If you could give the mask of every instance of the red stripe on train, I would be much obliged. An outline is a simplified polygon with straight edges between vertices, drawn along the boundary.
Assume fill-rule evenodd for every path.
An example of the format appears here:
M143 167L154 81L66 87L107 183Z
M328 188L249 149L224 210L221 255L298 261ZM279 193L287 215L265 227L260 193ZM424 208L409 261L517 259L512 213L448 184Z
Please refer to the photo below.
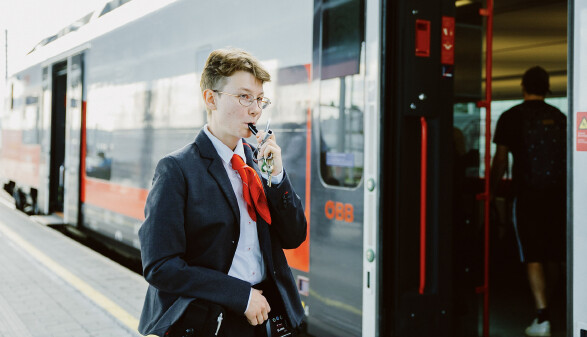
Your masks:
M288 263L291 267L304 272L309 272L310 266L310 215L311 205L310 201L311 197L311 156L312 122L311 108L310 105L307 109L306 132L306 168L305 199L305 214L307 222L307 233L306 240L297 248L293 250L284 250ZM305 66L308 76L308 84L311 85L311 64L306 64Z
M148 194L148 190L144 189L120 185L112 183L99 179L85 177L85 203L99 207L137 219L144 220L144 207Z

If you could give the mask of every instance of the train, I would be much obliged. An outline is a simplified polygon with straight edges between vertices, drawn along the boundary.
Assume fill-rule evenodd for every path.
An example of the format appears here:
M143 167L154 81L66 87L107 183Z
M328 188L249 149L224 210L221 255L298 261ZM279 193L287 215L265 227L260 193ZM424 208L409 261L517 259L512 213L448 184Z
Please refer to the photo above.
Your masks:
M136 257L141 253L137 234L144 217L143 209L158 159L190 142L207 121L198 83L204 63L211 50L229 46L245 49L260 59L273 78L263 89L273 103L258 122L263 126L269 121L282 150L286 171L303 202L309 229L306 241L298 249L285 251L305 308L304 332L312 336L472 336L489 335L488 237L492 232L484 231L485 175L483 160L490 150L490 133L483 130L490 121L480 115L491 108L485 96L489 59L483 56L488 18L493 18L493 1L405 0L351 0L247 1L225 0L205 3L187 0L112 0L38 43L24 59L22 68L9 77L0 118L0 183L13 197L16 208L31 215L59 215L68 226L90 234ZM568 69L553 75L553 91L569 115L568 176L568 251L566 320L564 330L576 337L587 332L587 310L579 304L587 297L587 289L581 281L587 270L581 238L587 233L582 171L586 166L587 135L580 123L587 117L585 96L579 94L587 81L581 60L587 47L585 35L587 4L577 0L538 3L496 0L496 15L527 6L529 13L541 6L564 6L564 18L554 23L568 28ZM504 75L498 96L513 98L510 78Z

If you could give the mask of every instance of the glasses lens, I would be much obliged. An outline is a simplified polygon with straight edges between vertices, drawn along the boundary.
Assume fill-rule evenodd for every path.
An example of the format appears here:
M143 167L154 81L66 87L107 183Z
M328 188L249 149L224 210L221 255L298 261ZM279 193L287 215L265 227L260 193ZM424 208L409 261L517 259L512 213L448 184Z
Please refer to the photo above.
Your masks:
M262 100L259 100L258 104L261 109L265 109L270 105L271 101L267 98L263 98Z
M254 100L251 95L245 94L243 94L239 96L239 101L243 106L247 106L247 107L251 105Z

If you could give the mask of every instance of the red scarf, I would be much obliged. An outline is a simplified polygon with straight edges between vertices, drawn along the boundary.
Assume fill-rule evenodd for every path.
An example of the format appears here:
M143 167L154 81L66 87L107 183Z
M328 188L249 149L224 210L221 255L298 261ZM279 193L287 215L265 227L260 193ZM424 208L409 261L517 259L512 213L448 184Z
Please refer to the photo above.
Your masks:
M231 160L231 162L233 169L237 170L243 182L243 197L247 204L247 210L251 218L255 221L257 221L255 209L263 219L269 224L271 224L271 218L269 208L260 177L258 176L256 171L245 163L239 155L234 154Z

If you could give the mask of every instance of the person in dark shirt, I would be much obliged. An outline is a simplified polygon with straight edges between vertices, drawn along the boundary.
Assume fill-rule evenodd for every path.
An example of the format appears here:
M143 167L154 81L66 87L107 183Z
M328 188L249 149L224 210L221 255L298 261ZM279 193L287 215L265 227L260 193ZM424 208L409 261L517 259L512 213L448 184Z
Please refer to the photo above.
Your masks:
M491 170L492 198L498 185L507 168L508 152L513 154L513 184L514 204L513 221L521 262L526 263L529 282L536 304L537 316L526 330L527 336L550 336L550 322L546 286L545 267L564 262L566 249L566 116L558 109L544 102L545 97L549 91L549 74L542 68L537 66L527 70L522 79L524 102L504 112L498 120L493 141L497 146Z

